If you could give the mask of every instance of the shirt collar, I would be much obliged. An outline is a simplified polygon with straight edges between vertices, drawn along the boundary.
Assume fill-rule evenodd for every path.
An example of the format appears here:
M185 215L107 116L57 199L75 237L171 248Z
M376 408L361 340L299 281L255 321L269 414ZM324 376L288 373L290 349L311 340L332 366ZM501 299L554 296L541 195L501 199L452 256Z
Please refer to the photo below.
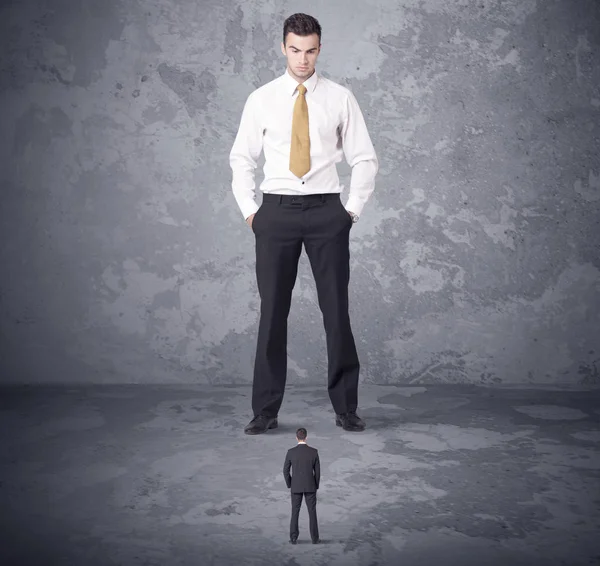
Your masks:
M283 77L284 79L286 92L289 92L292 96L296 92L297 86L300 84L291 76L286 67ZM308 92L313 92L316 87L319 78L316 69L310 78L303 83L306 88Z
M299 441L298 444L305 444L307 443L303 441Z

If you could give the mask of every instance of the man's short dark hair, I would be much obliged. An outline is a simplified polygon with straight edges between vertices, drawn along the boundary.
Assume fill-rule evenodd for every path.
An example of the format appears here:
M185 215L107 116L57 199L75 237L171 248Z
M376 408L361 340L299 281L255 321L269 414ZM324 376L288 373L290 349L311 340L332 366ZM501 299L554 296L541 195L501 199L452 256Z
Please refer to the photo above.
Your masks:
M296 436L298 440L305 440L307 436L307 432L305 428L298 428L296 432Z
M289 32L299 36L308 36L313 34L317 34L319 38L319 45L321 42L321 27L318 21L312 16L302 13L297 13L288 17L285 21L283 27L283 43L286 44L286 38Z

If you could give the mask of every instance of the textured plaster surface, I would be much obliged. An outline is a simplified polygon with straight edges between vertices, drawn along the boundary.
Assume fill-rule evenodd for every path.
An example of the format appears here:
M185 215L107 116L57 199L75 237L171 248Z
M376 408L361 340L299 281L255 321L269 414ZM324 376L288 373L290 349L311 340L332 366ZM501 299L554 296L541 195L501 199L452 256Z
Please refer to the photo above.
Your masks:
M0 5L0 227L0 379L5 382L98 382L246 384L251 381L259 305L254 272L254 240L233 199L228 158L247 94L285 71L279 48L283 19L299 9L317 17L324 28L318 71L353 90L362 108L381 164L375 191L351 237L351 314L365 382L385 384L470 383L600 383L600 6L596 0L401 0L276 2L269 0L224 3L216 0L90 1L34 0ZM320 384L326 371L325 342L312 274L303 254L290 315L289 354L290 381L297 384ZM346 164L339 168L346 201L350 176Z
M431 565L480 566L485 563L501 566L585 566L600 562L600 392L586 390L483 388L471 386L366 386L361 397L362 414L369 428L362 433L349 433L336 426L325 390L309 386L291 388L280 413L279 428L261 436L245 436L242 429L248 420L249 387L119 386L0 389L0 479L2 551L6 566L95 565L227 566L231 564L309 566L412 566ZM306 507L301 509L299 545L288 544L291 502L281 471L298 426L308 427L308 443L319 450L322 471L317 508L322 545L310 545Z

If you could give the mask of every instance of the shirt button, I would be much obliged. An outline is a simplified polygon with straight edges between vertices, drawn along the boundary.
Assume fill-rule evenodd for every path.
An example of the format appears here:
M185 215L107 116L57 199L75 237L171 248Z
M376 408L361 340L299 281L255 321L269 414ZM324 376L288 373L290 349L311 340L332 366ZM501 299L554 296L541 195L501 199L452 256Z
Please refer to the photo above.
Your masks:
M303 180L302 182L303 186L305 183Z

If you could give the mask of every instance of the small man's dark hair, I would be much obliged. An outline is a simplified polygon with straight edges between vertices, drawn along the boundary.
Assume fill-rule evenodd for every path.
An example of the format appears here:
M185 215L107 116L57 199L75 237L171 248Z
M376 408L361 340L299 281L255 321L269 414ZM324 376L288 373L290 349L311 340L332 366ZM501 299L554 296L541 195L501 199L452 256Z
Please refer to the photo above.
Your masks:
M307 436L307 430L304 428L298 428L296 432L296 436L298 440L305 440Z
M288 17L285 21L283 27L283 42L286 46L286 38L289 33L293 33L299 36L308 36L313 34L317 34L319 39L319 45L321 42L321 27L317 19L309 15L302 13L297 13Z

